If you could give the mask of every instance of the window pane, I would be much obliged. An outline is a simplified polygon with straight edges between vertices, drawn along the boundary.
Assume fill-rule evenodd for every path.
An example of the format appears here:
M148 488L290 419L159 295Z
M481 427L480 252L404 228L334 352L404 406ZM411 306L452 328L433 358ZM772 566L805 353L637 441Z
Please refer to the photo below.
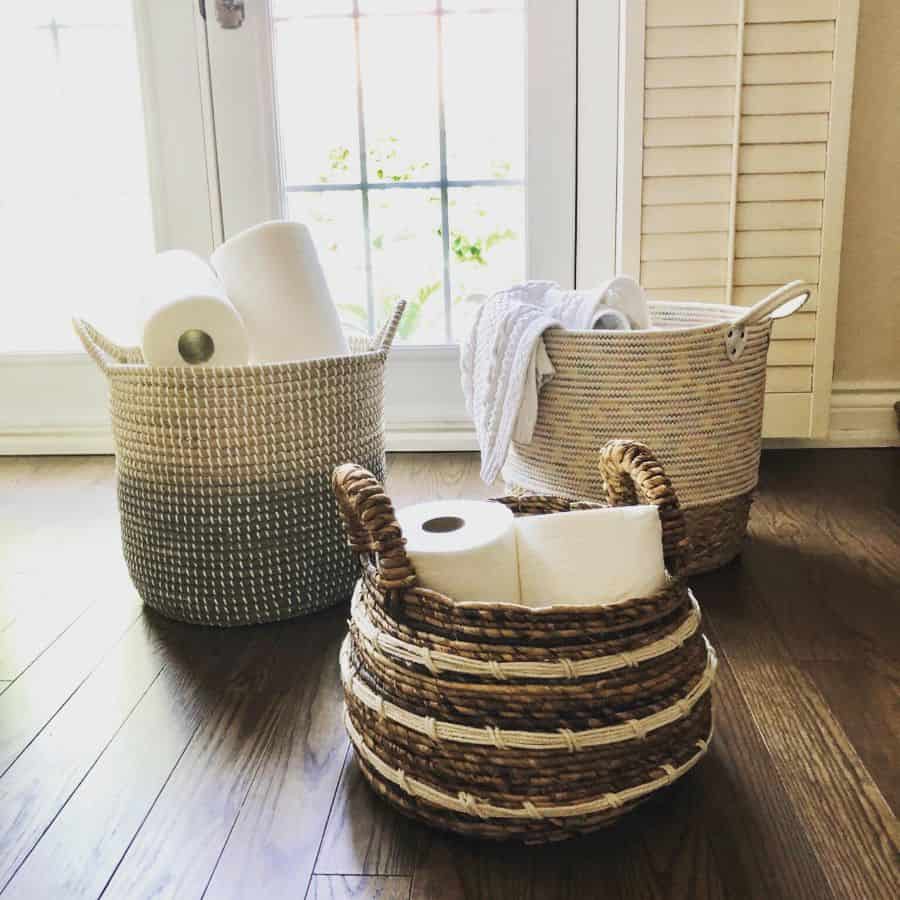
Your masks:
M370 191L370 225L376 318L380 321L398 298L406 299L408 304L398 337L402 341L424 344L445 342L444 307L442 288L442 256L440 232L441 215L440 192L436 190L410 189L388 189Z
M368 321L361 192L357 191L294 193L289 194L289 213L292 219L307 224L316 244L317 250L334 302L338 305L342 321L351 329L368 332Z
M297 19L276 22L276 79L280 130L288 185L326 183L359 183L360 176L353 21L349 18Z
M339 15L348 15L352 13L353 7L352 0L272 0L272 15L276 20L287 17L306 16Z
M121 24L130 4L93 2L83 4L51 3L10 5L0 33L0 100L5 130L0 145L0 237L6 285L5 301L0 308L0 351L72 350L78 346L69 322L72 315L83 315L123 341L135 340L135 272L143 269L154 244L145 141L135 39L130 21ZM55 10L62 14L65 25L51 18Z
M449 15L444 18L445 64L445 89L448 174L449 179L524 178L525 53L524 16L499 13Z
M436 68L436 30L434 16L393 16L361 19L360 23L366 138L368 150L368 177L370 182L390 182L436 179L439 175L439 158Z
M477 306L468 299L472 293L488 294L523 279L525 265L525 225L524 192L522 186L449 189L450 259L452 298L453 336L455 341L463 341L472 323Z
M360 11L367 14L406 12L430 12L436 10L436 0L359 0Z

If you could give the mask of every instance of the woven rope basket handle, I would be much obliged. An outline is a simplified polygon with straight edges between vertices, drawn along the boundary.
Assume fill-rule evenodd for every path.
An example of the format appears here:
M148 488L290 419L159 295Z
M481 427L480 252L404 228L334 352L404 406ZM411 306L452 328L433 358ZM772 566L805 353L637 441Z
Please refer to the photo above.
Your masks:
M142 363L143 358L139 347L122 347L104 336L84 319L76 318L72 320L75 331L86 351L104 374L108 375L110 366L116 365Z
M380 591L389 593L406 589L416 584L417 576L405 550L405 543L392 502L386 494L382 485L372 473L360 465L349 463L335 468L331 482L347 529L349 546L359 557L374 561L376 573L376 585Z
M761 322L767 317L774 319L783 318L792 314L801 308L811 296L811 286L801 281L793 281L777 289L752 306L729 326L725 334L725 347L728 358L733 361L739 360L745 347L747 326Z
M685 520L672 484L661 465L647 446L639 442L626 440L611 440L600 451L599 469L605 485L610 506L649 504L657 507L662 525L663 554L667 569L673 575L677 574L687 562L689 551Z
M401 320L406 306L406 301L400 298L395 305L391 315L382 325L377 334L373 337L370 347L371 350L381 352L388 352L396 335Z

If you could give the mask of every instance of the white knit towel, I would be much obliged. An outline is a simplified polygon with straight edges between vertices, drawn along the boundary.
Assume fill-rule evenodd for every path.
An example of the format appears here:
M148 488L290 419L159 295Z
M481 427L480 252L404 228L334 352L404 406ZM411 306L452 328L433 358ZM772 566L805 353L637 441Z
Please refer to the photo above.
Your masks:
M481 453L481 478L491 484L501 472L512 438L523 444L531 441L536 420L540 387L553 377L554 370L542 340L543 331L552 327L583 329L613 325L625 330L633 326L627 309L639 309L633 298L643 299L643 290L631 279L620 276L594 291L562 291L554 282L536 281L521 283L493 295L481 305L461 353L461 381L468 412L472 416Z

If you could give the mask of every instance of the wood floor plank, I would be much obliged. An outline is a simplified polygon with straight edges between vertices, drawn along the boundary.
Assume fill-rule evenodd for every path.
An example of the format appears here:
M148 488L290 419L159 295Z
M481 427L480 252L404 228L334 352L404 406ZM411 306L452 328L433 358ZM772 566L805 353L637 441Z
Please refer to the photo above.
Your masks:
M220 695L213 711L199 727L106 887L104 898L201 896L207 885L269 741L274 712L285 691L285 656L278 626L259 626L267 635L257 646L252 663L239 670L215 691Z
M197 729L219 700L220 686L251 665L256 665L268 644L265 632L214 631L167 623L158 616L149 617L150 642L159 643L165 667L20 868L2 896L12 898L59 897L88 899L98 897ZM35 775L35 783L45 795L52 772ZM54 757L38 760L48 768L58 759L65 759L66 753L58 751ZM127 678L134 678L135 660L129 653ZM76 700L87 691L87 684L69 705L74 710ZM116 695L115 685L104 685L110 695ZM36 749L34 743L23 759ZM99 670L91 680L99 680Z
M93 764L161 671L163 662L160 644L139 620L55 717L51 726L43 730L0 778L0 808L17 811L15 816L4 817L0 830L0 891L6 885Z
M709 633L730 661L748 709L770 753L773 769L779 776L835 897L895 897L900 895L900 875L895 864L896 819L837 720L811 679L791 661L760 599L755 597L751 575L737 581L726 570L696 579L698 595L703 603L702 583L720 586L717 603L708 603L705 609Z
M873 779L896 815L900 810L900 684L892 672L876 669L870 662L829 662L805 662L803 669L814 682L843 728Z
M273 715L274 726L254 778L205 894L208 899L262 896L271 899L302 896L311 876L347 748L342 713L343 698L337 662L339 647L346 630L347 608L343 606L283 625L279 649L291 674L281 687L282 694Z
M140 602L133 590L125 594L111 593L96 604L71 627L11 685L0 696L0 774L6 771L33 738L40 732L104 657L119 641L141 614Z
M365 781L351 751L347 756L316 864L317 874L400 875L412 875L427 834L422 828L394 811L377 797Z
M411 879L407 877L396 877L349 875L315 875L312 879L305 900L408 900L410 893Z

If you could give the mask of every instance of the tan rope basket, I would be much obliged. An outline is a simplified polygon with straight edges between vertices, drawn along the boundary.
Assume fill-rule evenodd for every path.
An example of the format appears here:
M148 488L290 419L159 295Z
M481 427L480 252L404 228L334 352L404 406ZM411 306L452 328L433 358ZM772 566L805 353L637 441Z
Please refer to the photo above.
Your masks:
M393 507L377 478L360 466L347 464L334 471L334 488L347 525L350 546L362 562L362 575L352 601L350 631L339 656L346 703L345 722L362 772L377 793L407 816L439 827L478 837L543 842L589 832L609 823L690 770L707 751L712 731L711 687L716 667L716 656L700 630L700 611L682 576L687 554L684 519L669 479L645 445L614 440L600 454L600 471L611 504L654 503L660 510L668 578L657 594L607 605L530 608L504 604L460 603L418 584ZM500 497L517 515L533 515L599 506L557 497Z
M333 467L349 457L361 459L376 472L384 472L383 385L385 362L405 305L401 301L378 335L365 347L353 338L354 353L348 356L236 367L172 368L146 366L138 348L120 348L83 320L73 322L82 343L108 380L117 466L117 485L124 554L131 577L144 603L171 618L201 624L228 626L280 620L329 606L349 598L357 573L330 487Z
M748 521L752 494L758 479L767 354L772 320L795 312L809 296L809 287L793 281L748 309L703 303L651 302L652 324L661 330L634 332L604 332L551 329L543 337L556 374L542 389L533 441L529 444L513 443L504 470L507 490L514 494L534 493L604 500L603 484L594 461L595 448L614 437L640 437L654 448L678 491L692 545L691 573L711 570L725 564L740 552Z

